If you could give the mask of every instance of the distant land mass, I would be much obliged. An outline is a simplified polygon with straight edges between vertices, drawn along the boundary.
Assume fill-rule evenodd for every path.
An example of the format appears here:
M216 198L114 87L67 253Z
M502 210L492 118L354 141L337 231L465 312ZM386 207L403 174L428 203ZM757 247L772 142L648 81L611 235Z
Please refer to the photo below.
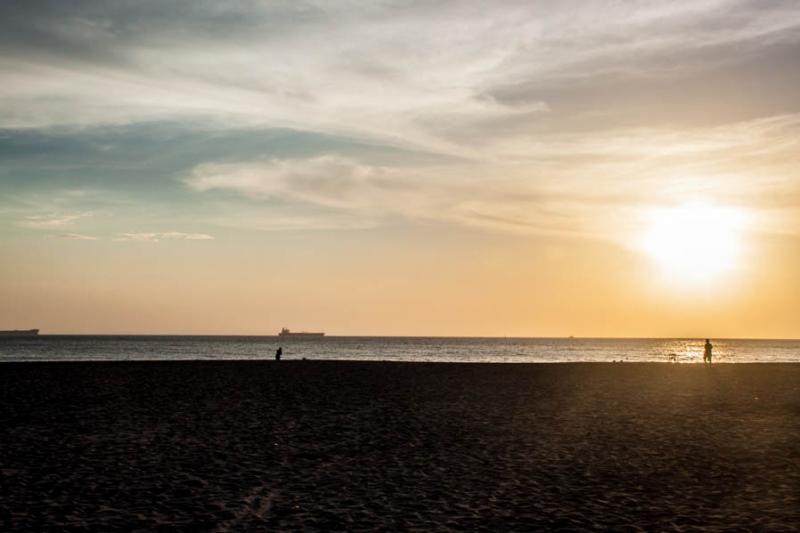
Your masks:
M0 330L0 337L31 337L39 335L39 329L30 329L28 330Z

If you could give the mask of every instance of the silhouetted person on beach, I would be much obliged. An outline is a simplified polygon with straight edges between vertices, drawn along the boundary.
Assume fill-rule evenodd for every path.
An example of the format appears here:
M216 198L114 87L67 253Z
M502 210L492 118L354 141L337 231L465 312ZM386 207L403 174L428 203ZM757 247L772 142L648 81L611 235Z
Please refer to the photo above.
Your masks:
M712 353L713 345L711 344L709 339L706 339L704 347L704 358L703 356L704 363L711 363L712 361Z
M282 352L282 347L279 347L276 351L275 355L275 359L276 361L280 361L281 360Z

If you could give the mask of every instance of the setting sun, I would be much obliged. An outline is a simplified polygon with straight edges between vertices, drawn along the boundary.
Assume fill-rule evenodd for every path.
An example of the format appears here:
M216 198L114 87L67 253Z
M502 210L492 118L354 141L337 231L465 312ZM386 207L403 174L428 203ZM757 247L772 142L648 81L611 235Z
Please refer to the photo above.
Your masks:
M669 274L685 280L705 280L735 267L740 256L741 235L746 217L743 212L735 208L719 207L708 204L694 203L672 208L655 209L648 215L649 222L643 237L643 248Z

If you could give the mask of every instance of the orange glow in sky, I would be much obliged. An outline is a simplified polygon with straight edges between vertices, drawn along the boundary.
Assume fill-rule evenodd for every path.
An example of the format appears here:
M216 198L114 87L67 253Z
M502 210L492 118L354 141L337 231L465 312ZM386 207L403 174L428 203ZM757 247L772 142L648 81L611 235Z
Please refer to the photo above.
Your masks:
M339 335L800 337L800 2L743 2L728 0L629 3L616 1L367 3L301 1L200 3L187 10L165 3L101 3L89 9L82 3L0 2L0 330L38 328L44 333L274 334L282 327Z

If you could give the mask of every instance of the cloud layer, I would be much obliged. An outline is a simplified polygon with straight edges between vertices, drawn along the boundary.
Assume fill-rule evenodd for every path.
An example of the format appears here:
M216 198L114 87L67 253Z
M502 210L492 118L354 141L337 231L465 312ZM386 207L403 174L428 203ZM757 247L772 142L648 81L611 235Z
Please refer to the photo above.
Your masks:
M19 160L0 180L24 188L26 172L85 186L90 165L91 186L139 196L132 201L198 202L196 220L266 229L375 227L388 217L525 231L605 235L634 217L637 207L705 194L731 204L758 203L773 220L764 227L786 226L787 211L797 211L800 188L795 170L800 107L800 4L792 1L704 0L689 2L472 2L268 2L109 2L36 0L0 4L0 134L0 155ZM36 152L48 144L42 139L66 131L75 144L69 150L91 150L91 165L71 159L56 168L44 164ZM75 222L69 216L32 213L20 224L30 228L57 228ZM130 240L168 240L164 232L119 235ZM135 141L114 132L140 130ZM168 146L193 135L192 145ZM288 139L267 146L266 135ZM303 132L292 140L287 131Z
M790 88L797 83L800 7L794 2L773 2L704 0L684 3L550 2L505 2L491 6L469 1L433 3L402 2L373 4L308 2L232 3L141 2L137 4L39 1L4 4L0 9L4 102L0 123L6 127L37 127L61 124L121 123L170 119L207 119L229 124L281 126L359 136L464 153L461 143L526 129L550 109L579 121L579 112L604 102L619 115L608 119L624 122L647 107L650 117L670 118L653 104L684 107L686 96L701 97L703 106L741 91L725 85L730 80L751 86L754 80L786 106L796 106L799 96ZM742 119L740 107L759 108L761 98L754 95L718 113ZM704 82L723 74L728 77L699 94Z

